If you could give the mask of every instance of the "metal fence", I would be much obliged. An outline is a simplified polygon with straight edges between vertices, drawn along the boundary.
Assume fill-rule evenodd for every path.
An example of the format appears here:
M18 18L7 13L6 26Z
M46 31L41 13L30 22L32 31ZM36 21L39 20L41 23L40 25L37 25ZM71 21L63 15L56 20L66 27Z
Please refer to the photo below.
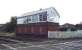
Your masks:
M79 31L49 31L48 34L48 38L73 38L78 37L82 37L82 30L77 30Z

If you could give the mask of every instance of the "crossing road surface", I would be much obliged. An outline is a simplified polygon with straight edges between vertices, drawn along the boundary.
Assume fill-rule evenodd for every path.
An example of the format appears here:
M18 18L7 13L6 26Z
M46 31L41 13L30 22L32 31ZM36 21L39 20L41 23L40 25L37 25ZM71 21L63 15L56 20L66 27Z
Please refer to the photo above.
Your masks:
M25 42L21 41L12 39L6 39L6 43L1 42L0 45L0 50L82 50L82 39L72 40L54 40L56 39L51 40L47 40L38 42L39 41L31 42L27 42L29 41ZM2 41L1 39L0 41ZM3 38L2 37L2 39L3 39ZM8 41L7 42L7 40L8 40Z
M40 45L28 46L30 47L17 48L17 50L35 50L33 49L38 50L82 50L82 40L78 41L66 42L62 43L52 44Z

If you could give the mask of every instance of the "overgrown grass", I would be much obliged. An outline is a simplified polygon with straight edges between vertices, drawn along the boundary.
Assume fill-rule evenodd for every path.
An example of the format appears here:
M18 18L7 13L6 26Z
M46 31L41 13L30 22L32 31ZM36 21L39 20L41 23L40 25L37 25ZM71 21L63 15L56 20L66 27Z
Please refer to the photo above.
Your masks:
M11 37L15 36L15 33L13 31L12 33L8 32L0 32L0 36L11 36Z

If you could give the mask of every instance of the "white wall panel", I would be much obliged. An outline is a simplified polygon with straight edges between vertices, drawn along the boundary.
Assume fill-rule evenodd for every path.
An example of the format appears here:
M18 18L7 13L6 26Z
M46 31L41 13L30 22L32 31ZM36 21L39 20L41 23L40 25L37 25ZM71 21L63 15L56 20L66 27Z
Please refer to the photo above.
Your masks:
M17 24L23 24L24 20L24 18L20 18L22 19L17 19Z
M59 15L57 11L53 8L49 9L47 11L48 16L47 17L47 21L51 22L55 22L58 23L59 21Z

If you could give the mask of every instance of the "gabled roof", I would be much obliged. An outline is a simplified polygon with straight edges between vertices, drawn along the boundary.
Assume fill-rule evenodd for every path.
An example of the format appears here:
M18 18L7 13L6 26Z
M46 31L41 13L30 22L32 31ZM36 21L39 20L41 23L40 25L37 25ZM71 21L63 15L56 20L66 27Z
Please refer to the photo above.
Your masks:
M42 9L41 9L37 11L28 12L23 14L22 15L21 17L33 15L36 14L46 11L50 10L50 9L55 11L58 16L60 17L59 13L57 12L55 8L51 7L50 8ZM19 17L19 18L20 18L20 17Z

